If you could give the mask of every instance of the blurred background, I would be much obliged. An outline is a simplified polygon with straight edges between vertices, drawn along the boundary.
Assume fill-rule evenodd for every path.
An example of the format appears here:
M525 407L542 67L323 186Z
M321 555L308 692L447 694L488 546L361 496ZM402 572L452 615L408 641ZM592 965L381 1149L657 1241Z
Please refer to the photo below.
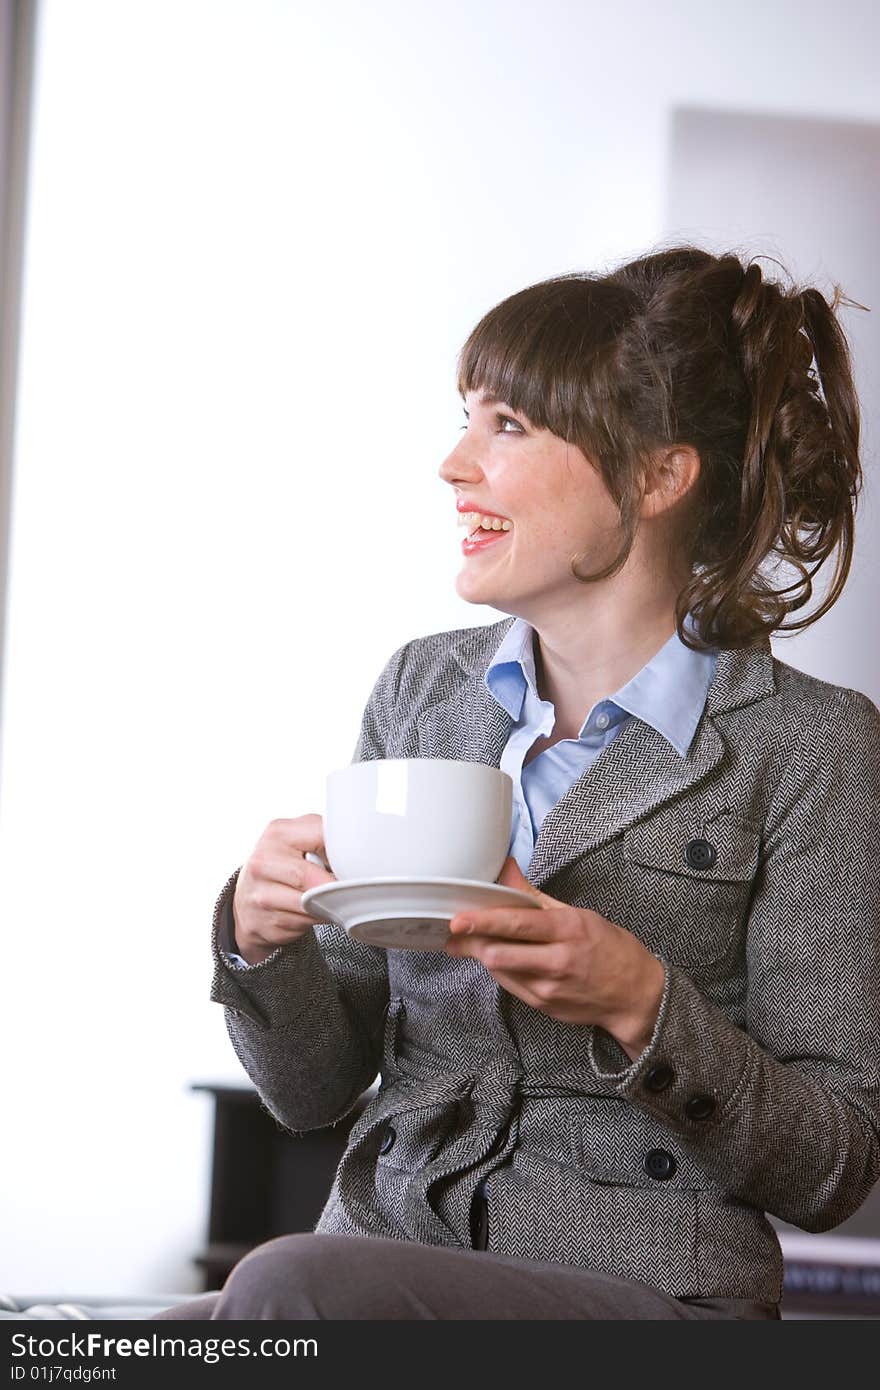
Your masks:
M192 1254L204 1244L211 1174L212 1106L192 1083L244 1081L210 990L209 930L215 897L271 819L322 811L325 773L349 762L370 688L392 651L413 636L499 619L455 596L460 542L450 489L436 474L463 421L454 382L456 353L475 320L503 296L554 273L603 269L673 240L776 257L796 280L841 290L873 312L842 309L863 401L866 481L850 583L836 608L804 636L773 641L778 658L880 701L877 442L880 170L879 8L865 0L669 4L499 0L374 0L0 0L2 311L0 315L0 909L4 959L2 1100L6 1137L0 1199L0 1288L128 1293L201 1288ZM854 1235L880 1236L875 1199L846 1226Z

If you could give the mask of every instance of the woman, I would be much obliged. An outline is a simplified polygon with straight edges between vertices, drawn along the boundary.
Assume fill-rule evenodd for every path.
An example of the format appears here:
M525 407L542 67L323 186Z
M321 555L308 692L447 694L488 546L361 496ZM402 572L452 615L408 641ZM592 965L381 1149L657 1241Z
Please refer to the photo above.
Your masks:
M415 638L392 655L370 695L354 757L456 757L502 766L515 782L510 854L499 882L534 891L534 909L478 911L456 920L446 952L382 951L299 912L302 892L333 877L304 855L324 849L319 815L273 822L220 896L214 917L215 999L224 1004L232 1043L270 1111L294 1132L328 1125L346 1114L381 1070L382 1086L355 1124L316 1232L279 1238L250 1253L201 1309L212 1318L778 1318L783 1264L767 1212L813 1232L836 1226L860 1206L880 1173L880 1006L877 965L880 930L880 713L864 694L815 679L772 657L768 634L806 627L837 601L849 571L860 477L858 407L845 337L823 295L766 282L758 265L682 246L634 261L605 276L565 275L517 293L484 316L462 349L459 384L468 420L441 472L468 524L458 594L511 615L497 624ZM828 593L810 616L785 622L811 599L815 571L837 552Z

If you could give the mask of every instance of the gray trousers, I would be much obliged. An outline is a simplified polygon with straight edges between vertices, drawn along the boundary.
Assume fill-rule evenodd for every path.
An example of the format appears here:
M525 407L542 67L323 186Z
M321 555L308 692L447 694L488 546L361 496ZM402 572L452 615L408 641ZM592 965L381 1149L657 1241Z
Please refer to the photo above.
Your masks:
M777 1304L725 1298L677 1299L643 1283L584 1268L478 1250L427 1245L391 1239L311 1232L278 1237L254 1249L235 1266L221 1291L156 1314L152 1320L620 1320L624 1319L669 1320L780 1318Z

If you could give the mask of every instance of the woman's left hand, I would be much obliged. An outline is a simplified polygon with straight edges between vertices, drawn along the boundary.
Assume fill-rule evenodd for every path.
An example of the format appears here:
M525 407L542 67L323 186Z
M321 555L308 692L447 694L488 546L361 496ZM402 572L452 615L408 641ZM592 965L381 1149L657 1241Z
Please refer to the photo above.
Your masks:
M455 915L450 924L451 936L445 947L448 954L478 958L499 984L529 1004L566 1023L598 1025L614 1036L632 1060L642 1052L652 1036L665 984L665 966L630 932L591 910L573 907L538 891L523 875L515 859L507 857L497 883L527 892L535 898L535 908L498 908L471 910Z

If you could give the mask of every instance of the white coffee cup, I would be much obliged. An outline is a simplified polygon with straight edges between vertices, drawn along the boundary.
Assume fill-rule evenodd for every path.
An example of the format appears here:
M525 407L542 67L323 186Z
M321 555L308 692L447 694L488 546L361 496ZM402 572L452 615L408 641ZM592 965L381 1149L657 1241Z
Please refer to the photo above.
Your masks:
M330 869L339 880L397 877L461 879L495 883L508 854L511 831L513 784L510 776L498 768L477 762L448 759L367 759L330 772L326 780L324 839Z

